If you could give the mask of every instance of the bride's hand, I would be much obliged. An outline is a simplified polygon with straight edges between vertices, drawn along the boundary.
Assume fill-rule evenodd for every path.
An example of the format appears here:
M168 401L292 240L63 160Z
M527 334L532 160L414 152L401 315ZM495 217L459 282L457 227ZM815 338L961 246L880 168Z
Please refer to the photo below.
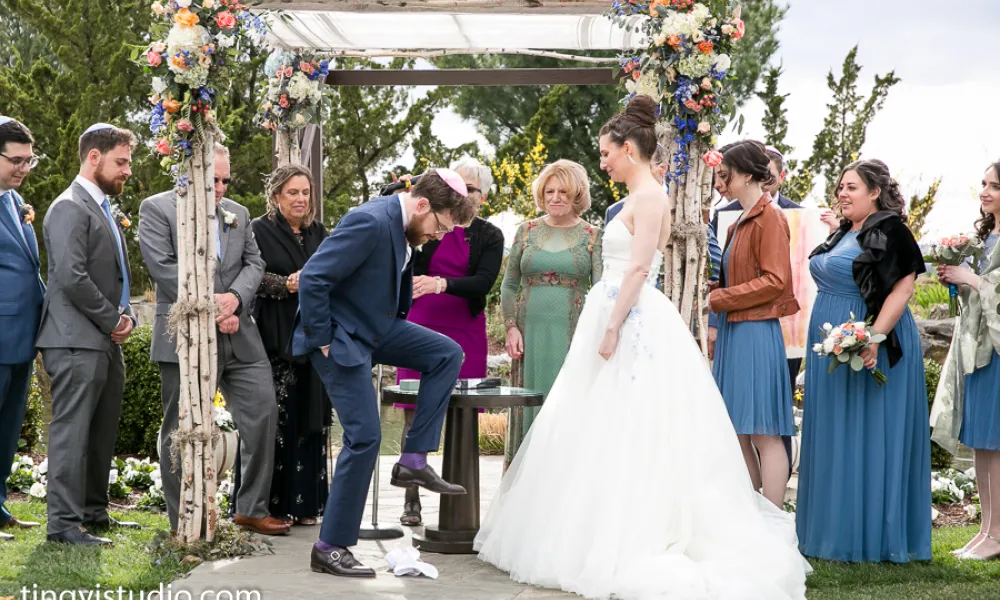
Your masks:
M605 360L609 360L615 353L619 343L620 331L616 328L609 328L606 332L603 340L599 348L599 353Z

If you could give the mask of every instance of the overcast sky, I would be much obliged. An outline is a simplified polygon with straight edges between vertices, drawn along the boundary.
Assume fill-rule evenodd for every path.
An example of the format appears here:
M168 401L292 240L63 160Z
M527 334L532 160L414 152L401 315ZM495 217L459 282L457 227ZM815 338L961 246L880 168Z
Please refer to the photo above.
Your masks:
M978 187L987 164L1000 158L1000 0L953 0L946 2L923 0L790 0L790 10L780 26L780 47L775 60L784 63L783 93L791 93L786 102L790 124L787 142L795 148L794 158L808 158L814 137L821 127L830 97L825 78L831 67L839 77L839 67L850 48L859 44L858 62L863 66L858 87L863 93L870 89L875 74L893 70L902 81L892 88L884 107L870 127L862 156L885 160L907 195L924 190L939 175L943 179L936 206L929 218L928 229L931 236L969 230L978 213ZM464 122L450 111L439 116L433 129L447 145L455 145L478 138L473 124ZM764 106L756 99L743 108L747 121L742 137L763 138L760 122ZM723 142L736 138L735 134L726 134Z

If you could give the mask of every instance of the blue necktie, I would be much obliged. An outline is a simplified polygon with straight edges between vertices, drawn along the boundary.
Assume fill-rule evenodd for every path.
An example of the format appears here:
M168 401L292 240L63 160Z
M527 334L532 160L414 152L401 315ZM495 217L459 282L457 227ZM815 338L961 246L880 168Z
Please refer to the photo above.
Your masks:
M120 265L123 276L123 285L119 309L123 309L129 305L130 301L130 292L129 279L120 237L118 233L118 228L111 215L109 200L105 197L102 202L101 205L111 227L114 238L118 249Z
M8 192L1 196L0 196L7 211L12 220L14 227L18 232L24 244L25 248L30 248L21 225L21 220L15 205L12 192Z

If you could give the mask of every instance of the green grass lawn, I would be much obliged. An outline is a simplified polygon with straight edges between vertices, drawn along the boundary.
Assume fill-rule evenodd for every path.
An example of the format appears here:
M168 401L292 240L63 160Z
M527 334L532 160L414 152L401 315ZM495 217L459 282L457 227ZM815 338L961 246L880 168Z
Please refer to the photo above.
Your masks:
M25 532L16 532L17 541L0 542L0 597L13 596L20 599L22 586L31 591L36 583L39 590L95 589L99 583L101 590L121 588L134 591L153 590L182 576L190 568L180 564L174 556L157 563L147 547L158 531L168 526L164 515L139 511L114 513L117 518L140 522L144 528L140 531L120 530L105 534L114 540L114 545L103 549L71 547L45 543L44 526ZM811 561L815 570L808 580L808 600L959 600L1000 598L1000 561L985 563L959 562L949 554L950 550L959 547L974 535L976 527L934 529L932 562L903 565L877 564L851 564ZM45 522L45 504L40 502L10 502L9 507L22 519Z
M13 596L20 599L23 586L31 591L36 583L39 590L95 589L99 583L101 590L121 588L134 591L158 589L161 582L169 583L191 569L172 557L157 565L147 546L159 530L169 529L166 515L141 511L112 512L116 518L141 523L143 530L114 530L99 535L113 539L114 545L103 549L75 547L45 542L46 505L42 502L9 502L8 507L18 518L44 523L41 527L25 531L15 531L16 541L0 542L0 597Z
M913 563L905 565L877 564L847 564L813 560L814 573L808 579L808 599L813 600L932 600L958 600L1000 598L1000 561L974 563L955 559L948 553L967 542L977 531L979 527L951 527L933 530L933 561L926 563Z

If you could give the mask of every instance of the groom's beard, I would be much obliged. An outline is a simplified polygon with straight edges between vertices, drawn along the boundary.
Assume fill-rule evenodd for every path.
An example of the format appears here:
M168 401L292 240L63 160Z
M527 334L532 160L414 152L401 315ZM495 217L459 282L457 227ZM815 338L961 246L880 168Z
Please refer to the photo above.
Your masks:
M103 158L95 174L95 182L100 190L108 196L118 196L123 192L124 186L128 177L108 178L103 172Z

